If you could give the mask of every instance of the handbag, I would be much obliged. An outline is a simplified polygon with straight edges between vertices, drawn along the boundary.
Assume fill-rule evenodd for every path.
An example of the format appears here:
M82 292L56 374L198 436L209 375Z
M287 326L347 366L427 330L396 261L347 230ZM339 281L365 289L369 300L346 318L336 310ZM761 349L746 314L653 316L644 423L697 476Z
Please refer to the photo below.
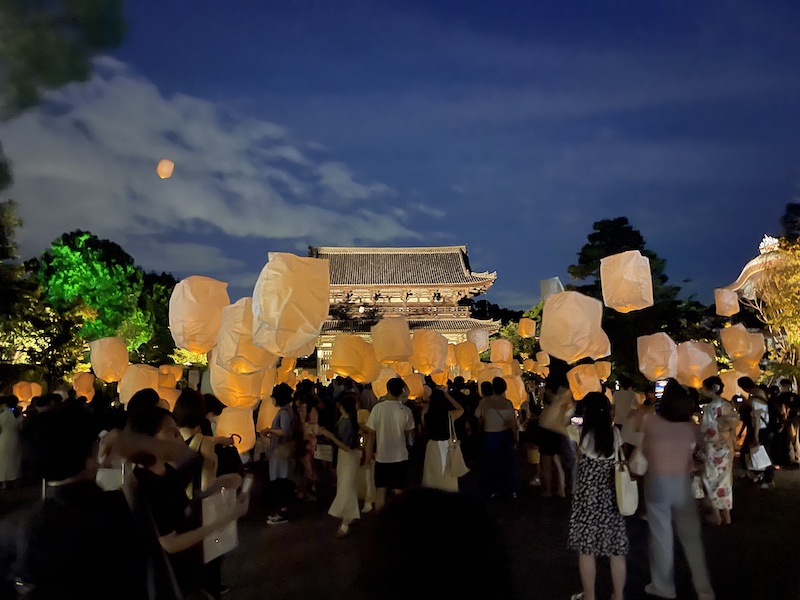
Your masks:
M773 464L766 450L763 445L759 445L755 450L751 449L751 451L747 457L747 465L749 470L756 471L764 471Z
M319 460L323 462L333 462L333 446L326 444L317 444L314 453L314 459Z
M628 467L631 474L638 477L642 477L646 474L648 467L648 461L644 454L643 450L637 446L628 462Z
M239 546L237 521L233 521L220 529L205 537L203 541L203 557L206 564ZM202 517L204 526L212 524L231 504L236 502L236 490L224 490L202 500Z
M627 462L624 459L621 447L617 448L617 456L614 464L615 468L615 481L617 505L620 513L624 516L630 516L634 514L638 507L638 488L637 484L631 477Z
M459 441L456 436L452 417L448 414L450 437L448 441L448 448L445 467L445 473L452 477L458 478L463 476L470 471L464 460Z

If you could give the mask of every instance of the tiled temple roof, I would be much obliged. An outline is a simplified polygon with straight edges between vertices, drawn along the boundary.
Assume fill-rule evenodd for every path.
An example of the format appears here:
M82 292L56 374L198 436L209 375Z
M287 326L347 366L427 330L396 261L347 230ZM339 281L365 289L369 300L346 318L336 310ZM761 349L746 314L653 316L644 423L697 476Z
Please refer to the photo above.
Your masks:
M460 319L452 318L437 318L435 319L408 319L410 330L433 330L444 333L449 332L464 332L474 329L484 329L496 334L501 324L495 321L487 321L469 318ZM378 320L357 318L350 320L327 320L322 329L322 334L347 333L369 333L372 326L376 324Z
M470 270L466 246L443 246L437 247L397 248L319 247L309 247L309 256L328 259L330 263L330 281L332 286L391 286L395 287L418 286L471 286L483 288L489 288L496 278L496 273L475 273Z

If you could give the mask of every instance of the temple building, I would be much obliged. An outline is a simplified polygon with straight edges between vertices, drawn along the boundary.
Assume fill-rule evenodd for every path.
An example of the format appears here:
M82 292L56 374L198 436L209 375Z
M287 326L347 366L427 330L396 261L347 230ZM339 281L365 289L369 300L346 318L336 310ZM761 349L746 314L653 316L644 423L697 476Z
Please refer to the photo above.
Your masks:
M487 330L492 334L499 330L499 321L472 319L468 306L461 306L460 301L486 292L496 280L496 272L476 273L470 270L467 246L440 246L434 247L400 248L310 247L308 256L330 260L330 310L328 319L323 327L317 350L317 372L322 374L327 370L335 335L342 333L360 334L369 337L371 327L384 316L405 316L411 329L433 329L445 336L449 342L458 343L464 341L469 330L478 328Z

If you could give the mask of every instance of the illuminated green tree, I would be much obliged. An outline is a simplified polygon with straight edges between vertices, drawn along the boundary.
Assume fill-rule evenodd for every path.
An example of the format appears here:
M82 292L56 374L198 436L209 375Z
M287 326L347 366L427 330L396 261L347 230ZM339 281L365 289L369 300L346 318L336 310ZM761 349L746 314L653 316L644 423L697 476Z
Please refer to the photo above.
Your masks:
M139 302L139 310L147 317L149 329L152 335L141 345L135 348L135 352L140 362L157 365L171 362L171 356L175 349L175 345L169 327L169 300L177 281L170 273L145 273L143 277L143 289Z
M145 341L149 317L140 313L139 301L143 286L142 271L135 266L133 258L118 245L107 240L102 240L88 232L78 230L61 236L57 239L34 266L49 302L57 309L63 310L73 307L85 318L79 334L89 341L123 332L130 344Z

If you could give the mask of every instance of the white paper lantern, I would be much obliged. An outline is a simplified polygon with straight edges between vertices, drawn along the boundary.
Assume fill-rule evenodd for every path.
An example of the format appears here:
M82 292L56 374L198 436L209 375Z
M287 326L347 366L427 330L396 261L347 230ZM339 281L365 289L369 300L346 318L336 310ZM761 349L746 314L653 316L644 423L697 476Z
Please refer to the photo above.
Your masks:
M412 366L419 372L425 375L429 375L433 373L439 373L445 370L448 350L448 343L446 338L438 332L431 330L416 330L413 335L412 341L413 353L410 359Z
M213 359L209 364L210 382L213 393L224 405L231 407L248 407L252 409L258 401L261 392L265 371L243 374L230 371Z
M137 392L144 389L152 389L157 391L159 386L159 372L157 368L152 366L141 364L132 364L126 370L118 386L119 399L123 405L127 405L133 395Z
M173 174L174 170L174 161L167 159L161 159L158 163L156 170L158 175L161 179L166 179L170 178Z
M378 377L372 384L372 389L377 398L382 398L388 394L387 385L388 381L398 376L392 369L387 368L383 368Z
M491 363L511 363L513 360L513 346L511 342L505 339L499 339L491 341Z
M168 403L170 411L174 411L175 406L178 398L181 392L173 387L159 387L157 391L160 399Z
M594 359L602 358L610 354L610 341L601 326L603 305L597 300L574 291L568 291L549 296L544 305L541 334L539 339L542 350L568 363L572 363L587 357Z
M262 432L266 429L271 428L275 417L281 409L275 405L274 400L270 395L261 400L258 412L256 425L257 431Z
M423 375L418 373L414 373L403 378L403 380L406 384L409 390L408 399L416 399L424 397L424 387L425 383Z
M650 381L656 381L676 377L678 373L678 361L677 346L667 333L661 332L646 336L642 336L637 339L637 349L640 372Z
M532 319L524 317L520 319L518 326L518 332L521 338L525 339L534 337L536 333L536 322Z
M653 305L653 286L649 259L641 254L638 250L632 250L606 257L601 259L600 272L603 297L605 305L621 313L625 313L646 308Z
M333 348L330 363L331 368L335 373L344 377L349 377L359 383L371 383L379 376L382 368L376 358L373 346L361 337L349 334L339 334L334 340Z
M286 373L290 372L294 370L296 366L296 358L292 357L282 357L279 367L278 365L277 370L280 373Z
M752 361L746 358L741 358L733 361L733 369L756 381L761 377L761 370L758 361Z
M376 357L383 364L394 362L408 361L413 353L413 349L408 322L404 317L385 317L371 328L371 335Z
M517 361L513 361L509 363L495 363L501 367L504 376L522 376L522 369Z
M533 372L536 367L536 361L530 358L524 360L523 365L523 370L527 372Z
M703 342L688 341L678 344L677 350L678 360L678 368L677 379L681 384L698 389L702 386L702 382L709 377L716 375L717 371L717 364L715 351L713 345Z
M455 352L459 368L463 371L470 371L480 364L480 359L478 351L473 341L466 341L456 345Z
M541 302L546 301L551 296L565 291L562 283L558 277L552 277L554 278L545 279L540 281Z
M387 364L386 366L390 368L395 372L396 376L403 378L407 376L412 374L414 371L413 367L410 362L406 361L400 361Z
M77 397L85 397L87 401L91 401L94 395L94 385L96 377L92 373L84 372L74 373L72 385Z
M295 389L297 385L297 374L293 371L278 371L277 374L278 375L277 380L278 384L283 383L289 386L290 388Z
M33 398L36 397L41 396L42 392L42 386L35 382L18 382L12 386L12 394L17 397L18 400L23 403L30 403Z
M524 402L528 401L528 396L525 384L521 377L507 375L503 377L507 385L506 398L510 401L516 410L519 410Z
M222 437L227 437L233 434L237 434L242 439L234 438L235 446L239 453L243 454L252 450L255 445L255 427L253 417L253 412L251 408L231 407L226 407L218 417L217 426L217 436Z
M594 364L583 364L575 367L568 371L567 376L571 392L575 400L580 400L586 396L589 392L602 392L602 385L598 377L597 370Z
M740 312L739 298L737 292L723 288L719 288L714 290L716 313L718 316L728 317L732 316Z
M502 378L504 374L501 365L496 365L486 364L477 374L477 380L479 385L485 382L491 383L495 377Z
M169 376L171 380L175 383L179 382L183 377L183 365L167 364L158 366L159 374Z
M447 382L453 378L452 372L448 366L441 372L432 374L431 377L435 384L439 386L447 385Z
M746 393L738 386L738 379L748 375L734 370L728 370L719 373L719 376L723 383L723 389L720 395L724 398L730 401L735 395L746 396Z
M253 321L252 298L245 297L223 308L221 324L217 335L215 357L218 362L229 370L238 373L251 373L265 369L274 367L277 361L277 356L253 344Z
M191 276L179 282L173 290L169 304L169 321L171 333L177 347L196 353L205 354L214 347L222 319L222 309L230 304L226 283L208 277L198 276Z
M489 332L486 330L477 328L467 331L467 341L473 342L479 354L484 352L489 349Z
M456 345L448 343L447 351L446 366L450 367L454 367L458 365L458 362L456 356L455 349Z
M601 382L606 381L611 375L612 370L612 366L610 362L606 361L599 361L594 363L594 365L597 375Z
M277 382L277 368L272 368L264 371L259 393L259 398L263 400L267 400L271 398L273 390Z
M546 353L548 352L540 351L536 353L536 361L542 366L550 366L550 356Z
M765 339L762 333L749 333L742 323L737 325L721 329L720 336L723 347L730 358L734 360L741 359L746 359L750 362L758 362L762 358L765 351Z
M96 377L107 383L120 381L125 372L128 367L129 359L127 348L124 339L117 337L106 337L90 342L89 346L90 350L90 360L93 371Z
M325 259L303 258L287 253L270 253L268 262L261 272L254 288L252 304L254 320L253 325L254 344L277 356L299 356L298 352L304 351L311 343L315 344L329 311L330 303L330 288L329 261Z
M292 357L297 358L305 358L310 356L314 353L318 339L314 339L304 346L296 350L292 355Z

